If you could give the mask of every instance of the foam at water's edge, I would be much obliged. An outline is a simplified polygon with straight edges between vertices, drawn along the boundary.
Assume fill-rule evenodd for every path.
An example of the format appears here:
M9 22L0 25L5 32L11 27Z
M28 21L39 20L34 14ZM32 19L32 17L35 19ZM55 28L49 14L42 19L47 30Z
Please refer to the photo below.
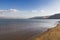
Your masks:
M48 28L53 28L57 26L57 24L60 24L60 21L58 21L53 25L51 25L53 26Z

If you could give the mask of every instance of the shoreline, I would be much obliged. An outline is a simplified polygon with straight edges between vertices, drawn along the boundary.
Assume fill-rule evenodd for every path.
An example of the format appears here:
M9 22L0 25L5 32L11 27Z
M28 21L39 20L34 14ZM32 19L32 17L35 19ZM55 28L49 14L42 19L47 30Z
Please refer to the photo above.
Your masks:
M16 32L18 31L14 32L13 32L5 34L0 35L0 40L30 40L39 35L41 35L48 30L48 29L47 29L42 32L39 32L42 30L35 30L34 28L34 31L30 29L30 31L28 31L29 29L28 30L20 31ZM52 26L55 27L57 25ZM49 29L49 30L50 30L51 29ZM1 38L1 36L2 36L2 37Z
M51 39L50 36L53 37L51 36L55 36L55 38L58 34L59 33L60 35L60 28L59 30L60 26L60 23L59 23L54 27L49 29L41 34L39 34L30 40L49 40L47 39L51 40L55 40L53 39ZM58 40L57 37L56 39ZM60 36L59 37L60 39Z

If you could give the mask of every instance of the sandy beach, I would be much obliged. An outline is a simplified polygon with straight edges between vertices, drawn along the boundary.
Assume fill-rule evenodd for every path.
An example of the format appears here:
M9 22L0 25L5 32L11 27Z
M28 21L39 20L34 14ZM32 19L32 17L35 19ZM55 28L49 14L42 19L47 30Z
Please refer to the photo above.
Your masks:
M41 34L36 36L37 37L35 37L30 40L60 40L60 23L58 24L53 28L49 29L45 32Z

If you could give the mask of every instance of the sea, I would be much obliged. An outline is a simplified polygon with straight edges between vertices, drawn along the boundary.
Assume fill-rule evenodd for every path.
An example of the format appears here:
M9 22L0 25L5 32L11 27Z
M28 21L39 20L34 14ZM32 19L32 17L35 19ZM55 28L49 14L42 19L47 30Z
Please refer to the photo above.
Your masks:
M0 19L0 31L3 32L7 32L16 31L27 30L27 28L29 32L29 30L34 31L31 29L38 30L43 30L40 28L50 28L54 27L57 23L59 20L60 22L60 19Z
M0 35L2 35L0 37L2 36L2 38L0 38L0 39L4 39L4 36L3 36L5 34L13 33L13 34L16 33L16 34L19 33L19 35L22 37L23 35L27 35L27 37L30 37L30 36L36 36L37 34L40 34L40 33L44 32L50 28L52 28L55 27L60 20L60 19L0 19ZM6 35L5 36L6 38L9 36L6 37ZM26 36L25 36L26 37ZM7 40L7 39L6 40Z

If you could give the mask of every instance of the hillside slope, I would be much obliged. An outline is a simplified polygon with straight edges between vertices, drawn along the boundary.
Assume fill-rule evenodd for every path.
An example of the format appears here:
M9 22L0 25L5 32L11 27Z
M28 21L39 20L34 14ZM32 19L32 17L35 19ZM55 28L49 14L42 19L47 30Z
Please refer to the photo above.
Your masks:
M32 39L33 40L60 40L60 24L57 24L57 26L53 28L49 29L45 32L43 34L39 35Z
M52 14L49 18L48 16L48 19L60 19L60 13L57 14L53 15Z
M37 17L33 17L29 19L60 19L60 13L56 13L56 14L48 16L42 16L38 17L40 16Z

